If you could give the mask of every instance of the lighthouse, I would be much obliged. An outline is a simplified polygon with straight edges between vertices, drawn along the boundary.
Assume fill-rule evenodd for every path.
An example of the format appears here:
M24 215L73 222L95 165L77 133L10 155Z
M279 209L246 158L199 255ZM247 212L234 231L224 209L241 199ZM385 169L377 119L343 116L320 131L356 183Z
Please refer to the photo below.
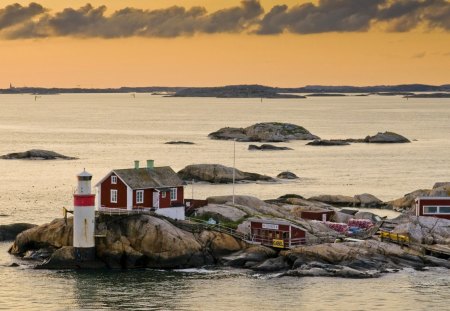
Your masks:
M73 239L73 243L76 259L80 261L86 261L95 259L95 240L94 236L95 232L95 194L91 194L91 185L92 175L84 170L79 174L77 176L78 182L78 186L74 195Z

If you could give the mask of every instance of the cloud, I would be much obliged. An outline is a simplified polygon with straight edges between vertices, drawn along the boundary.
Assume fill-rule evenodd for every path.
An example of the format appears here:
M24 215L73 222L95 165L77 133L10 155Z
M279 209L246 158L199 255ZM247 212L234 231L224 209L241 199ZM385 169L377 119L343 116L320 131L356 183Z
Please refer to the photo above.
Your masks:
M436 29L450 31L450 2L446 0L321 0L290 7L284 4L275 5L266 14L259 0L243 0L239 6L224 9L209 13L204 7L187 8L180 6L173 6L165 9L145 10L129 7L108 13L106 6L93 7L90 3L78 8L66 8L57 12L51 12L37 3L32 3L27 7L16 4L9 5L0 10L0 37L11 39L50 37L112 38L129 37L167 37L190 36L201 33L209 34L222 33L245 33L263 35L276 35L284 33L307 34L334 32L363 32L370 31L374 24L383 23L388 31L401 32L423 27L429 30Z
M384 0L320 0L318 4L306 3L292 8L288 10L286 6L276 6L261 20L261 28L256 32L260 34L273 34L280 33L286 30L293 33L304 34L331 32L342 32L365 31L369 29L371 20L378 14L378 7L386 1Z
M28 20L33 17L41 14L45 12L45 10L40 4L34 3L29 3L28 7L24 7L17 3L15 4L9 5L2 9L0 9L0 30L17 24Z
M110 16L106 15L107 6L94 7L88 4L78 9L67 8L52 15L45 15L36 21L30 21L9 31L6 36L11 39L54 36L94 37L111 38L136 36L151 37L173 37L191 35L198 33L209 33L242 32L252 25L264 11L258 0L246 0L241 2L241 6L221 10L208 14L205 8L200 7L186 8L177 6L156 10L144 10L132 8L127 8L116 11Z

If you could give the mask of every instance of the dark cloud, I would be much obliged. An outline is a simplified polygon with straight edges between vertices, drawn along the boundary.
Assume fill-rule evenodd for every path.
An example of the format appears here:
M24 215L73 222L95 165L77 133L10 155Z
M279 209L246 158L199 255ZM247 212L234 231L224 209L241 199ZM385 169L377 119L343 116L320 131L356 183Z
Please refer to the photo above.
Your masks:
M96 8L89 4L77 9L67 8L51 16L47 14L37 21L30 21L8 32L7 37L12 38L22 38L52 36L100 37L107 38L136 36L153 37L174 37L199 33L243 32L264 13L263 9L258 0L246 0L241 2L241 6L221 10L208 14L205 8L200 7L186 8L177 6L156 10L144 10L132 8L127 8L114 12L111 16L106 16L106 6Z
M261 27L257 32L261 34L273 34L280 33L287 30L293 33L304 34L331 32L341 32L366 31L370 26L371 21L375 18L378 13L379 7L386 0L320 0L318 4L308 3L296 6L288 10L286 6L276 6L261 20Z
M199 33L251 33L263 35L274 35L287 32L299 34L307 34L331 32L362 32L370 30L373 25L379 23L386 24L388 30L398 32L411 30L421 26L432 29L450 30L450 4L448 0L321 0L317 3L306 3L289 8L282 4L273 6L269 12L265 14L259 0L243 0L239 6L224 9L209 13L202 7L185 8L178 6L155 10L145 10L133 8L125 8L108 14L106 6L93 7L90 3L78 9L68 8L58 12L49 12L39 4L32 3L27 7L16 4L10 5L0 10L0 36L11 39L49 37L59 36L112 38L137 36L144 37L167 37L190 36Z
M45 12L45 9L40 5L36 3L29 3L28 7L24 7L17 3L10 5L6 6L4 9L0 9L0 30L23 22L28 20L32 18Z

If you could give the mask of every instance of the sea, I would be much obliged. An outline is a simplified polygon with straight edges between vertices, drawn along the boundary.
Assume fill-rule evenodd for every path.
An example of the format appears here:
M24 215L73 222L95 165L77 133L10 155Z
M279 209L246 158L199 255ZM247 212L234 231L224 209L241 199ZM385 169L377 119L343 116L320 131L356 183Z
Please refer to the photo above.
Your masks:
M232 166L235 161L236 169L273 176L287 169L299 176L299 180L274 183L235 184L234 190L237 195L249 195L264 199L272 199L288 193L309 197L321 194L352 195L370 193L385 201L396 199L416 189L430 189L435 182L450 181L450 99L406 99L401 96L378 96L315 97L304 99L247 99L179 98L137 93L124 94L0 95L0 155L34 149L50 150L80 159L50 161L28 160L0 160L0 224L23 222L41 224L62 216L62 207L71 208L78 173L85 169L93 174L94 184L113 169L134 167L134 161L138 159L143 167L148 159L155 160L155 166L171 166L176 172L190 164L215 163ZM375 279L305 278L281 277L277 274L261 274L250 271L213 267L171 271L149 270L127 271L47 271L31 269L30 264L7 254L11 242L0 242L0 310L228 310L447 310L450 299L450 273L447 269L431 268L421 271L407 269ZM249 143L212 140L207 135L223 127L245 127L255 123L272 121L298 124L324 139L363 138L378 132L391 131L409 138L412 143L391 145L361 144L327 147L307 146L305 140L275 144L292 148L288 151L248 151ZM199 199L232 193L233 185L197 184L185 187L185 197ZM165 141L191 141L194 145L167 145ZM396 217L395 211L375 210L380 216ZM19 267L9 267L16 262Z

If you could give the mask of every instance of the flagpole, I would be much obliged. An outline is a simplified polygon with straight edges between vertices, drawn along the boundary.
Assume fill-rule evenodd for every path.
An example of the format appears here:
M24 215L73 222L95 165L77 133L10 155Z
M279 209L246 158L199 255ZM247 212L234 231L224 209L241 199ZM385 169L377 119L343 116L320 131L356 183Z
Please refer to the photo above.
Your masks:
M236 150L235 145L236 147L236 140L234 140L233 143L233 184L232 195L232 199L233 207L235 204L235 174Z

